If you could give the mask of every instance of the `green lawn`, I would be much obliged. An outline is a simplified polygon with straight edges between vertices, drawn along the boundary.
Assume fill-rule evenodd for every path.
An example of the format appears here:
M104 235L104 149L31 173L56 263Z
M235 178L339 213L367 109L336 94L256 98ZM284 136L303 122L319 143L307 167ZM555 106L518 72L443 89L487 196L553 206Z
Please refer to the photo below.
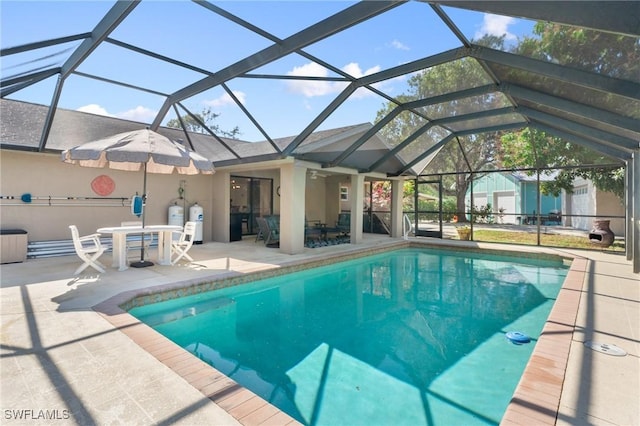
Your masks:
M520 232L513 232L501 230L491 230L482 229L478 230L474 230L473 238L476 241L508 243L527 245L537 245L537 237L536 233ZM585 236L578 236L551 234L540 234L540 245L550 247L560 247L586 249L597 250L603 250L597 246L591 244ZM625 251L624 241L620 241L616 240L613 245L605 249L606 251L623 252Z

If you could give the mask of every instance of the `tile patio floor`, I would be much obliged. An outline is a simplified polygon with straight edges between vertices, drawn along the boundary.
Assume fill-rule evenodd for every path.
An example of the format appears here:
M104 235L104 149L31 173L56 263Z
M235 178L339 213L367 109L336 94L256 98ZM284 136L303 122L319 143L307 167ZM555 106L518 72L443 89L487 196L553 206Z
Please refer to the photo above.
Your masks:
M291 256L269 248L251 238L231 244L209 243L194 247L190 253L196 262L173 267L161 266L118 272L110 267L105 275L87 271L85 275L72 276L80 261L75 255L35 260L0 266L0 403L2 424L127 424L183 424L187 425L286 424L291 420L246 396L232 404L230 398L210 398L195 385L204 369L187 359L175 358L172 364L153 339L136 334L135 327L114 326L115 318L127 318L96 312L93 307L122 293L185 281L247 273L383 245L398 242L387 237L366 235L363 243L305 250L303 254ZM546 341L540 339L523 380L504 419L504 424L613 425L640 425L640 279L624 256L594 252L515 247L461 242L439 242L435 244L452 244L576 255L582 258L574 264L575 274L572 283L565 284L563 306L574 306L573 311L556 304L544 332ZM629 353L624 357L609 356L586 348L583 343L589 340L617 345ZM549 368L548 363L562 362L562 350L567 368ZM551 389L539 381L549 377ZM37 416L54 416L52 420L43 420ZM110 265L108 253L101 260ZM31 417L18 421L18 415Z

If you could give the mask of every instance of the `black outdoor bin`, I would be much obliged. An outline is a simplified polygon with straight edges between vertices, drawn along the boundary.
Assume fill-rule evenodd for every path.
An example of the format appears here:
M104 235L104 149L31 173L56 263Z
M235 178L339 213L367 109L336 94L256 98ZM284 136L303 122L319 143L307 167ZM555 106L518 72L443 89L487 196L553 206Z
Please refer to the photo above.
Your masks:
M242 241L242 225L243 213L231 213L230 218L230 242L238 241Z

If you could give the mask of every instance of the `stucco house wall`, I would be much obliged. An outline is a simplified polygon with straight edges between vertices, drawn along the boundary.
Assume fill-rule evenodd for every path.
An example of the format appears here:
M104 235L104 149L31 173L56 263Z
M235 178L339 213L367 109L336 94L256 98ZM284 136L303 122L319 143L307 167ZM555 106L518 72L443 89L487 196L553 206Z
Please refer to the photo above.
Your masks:
M624 216L625 214L624 206L619 198L612 193L596 190L596 215L599 217L610 220L610 229L618 236L625 236L625 220L622 218L615 218L609 216Z
M571 221L570 226L583 230L592 230L594 219L601 219L610 220L610 228L616 236L625 236L625 223L623 218L617 218L611 216L620 216L624 217L625 213L624 206L619 198L613 194L597 190L591 181L579 178L574 181L573 194L565 194L570 206L570 215L584 215L587 217L571 217Z
M327 223L326 204L326 178L318 176L314 180L307 177L306 184L305 206L306 220L309 222Z
M16 228L27 230L29 241L39 241L71 239L69 225L76 224L81 234L94 233L98 227L119 226L122 221L138 220L131 212L128 200L137 192L142 193L143 172L128 172L106 169L82 167L61 162L59 154L36 153L2 150L0 154L0 190L3 197L0 206L0 221L3 229ZM211 240L211 222L217 219L212 215L213 180L211 175L200 175L190 176L175 174L170 175L148 174L147 185L146 224L168 224L168 209L175 201L184 202L178 199L180 184L184 181L186 205L185 219L188 219L188 208L196 201L204 210L203 237L205 241ZM29 194L33 197L101 197L92 191L91 182L100 175L108 175L115 183L115 189L108 197L122 197L127 199L125 205L117 201L53 200L51 206L47 200L34 200L30 203L21 202L21 194ZM18 197L15 199L4 199L9 196Z

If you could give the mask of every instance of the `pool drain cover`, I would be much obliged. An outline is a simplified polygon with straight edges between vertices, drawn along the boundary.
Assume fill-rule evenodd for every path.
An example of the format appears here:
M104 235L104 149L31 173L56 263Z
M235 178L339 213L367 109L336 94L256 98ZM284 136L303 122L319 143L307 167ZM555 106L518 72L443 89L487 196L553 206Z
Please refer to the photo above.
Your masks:
M626 356L627 352L621 348L618 347L612 344L600 343L590 341L586 341L584 344L588 347L595 351L603 353L614 356Z

